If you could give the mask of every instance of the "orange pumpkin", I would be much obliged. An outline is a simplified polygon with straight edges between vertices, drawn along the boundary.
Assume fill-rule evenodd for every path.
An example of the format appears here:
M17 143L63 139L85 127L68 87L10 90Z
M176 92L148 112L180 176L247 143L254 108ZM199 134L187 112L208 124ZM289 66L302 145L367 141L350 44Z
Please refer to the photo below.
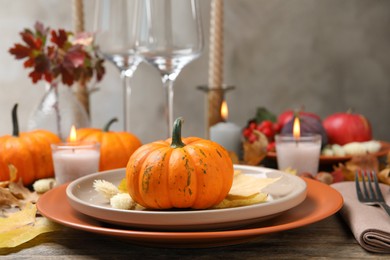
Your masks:
M13 134L0 137L0 181L9 180L10 174L8 166L13 165L17 170L17 180L22 179L24 185L29 185L38 179L52 177L54 176L54 170L51 149L51 144L60 142L61 141L59 137L53 133L45 130L36 130L24 133L20 133L17 117L17 103L13 108L12 112Z
M108 122L106 126L102 129L94 128L83 128L76 130L77 140L80 141L96 142L100 143L100 161L99 170L101 171L113 169L126 167L128 161L130 157L137 148L141 146L141 141L134 135L130 133L126 132L114 132L109 130L110 126L118 120L115 118Z
M181 138L181 132L182 118L177 118L174 124L172 139L150 143L142 146L131 156L126 169L126 178L128 191L131 197L138 203L146 208L155 209L184 208L204 209L209 208L221 202L226 196L231 189L234 173L233 164L227 152L223 147L216 143L211 141L195 137Z

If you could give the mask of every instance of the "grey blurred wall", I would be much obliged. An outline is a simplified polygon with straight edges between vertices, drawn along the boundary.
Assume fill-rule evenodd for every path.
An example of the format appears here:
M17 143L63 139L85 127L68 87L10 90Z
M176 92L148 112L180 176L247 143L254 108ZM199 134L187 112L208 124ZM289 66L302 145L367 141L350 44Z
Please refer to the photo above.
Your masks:
M257 107L263 106L277 114L286 109L304 106L308 110L324 117L332 113L352 109L368 117L373 126L375 139L390 141L390 1L385 0L225 0L225 84L237 86L235 90L227 94L230 115L228 119L243 127L249 118L253 117ZM30 111L36 106L44 92L43 83L34 85L29 80L27 71L22 68L22 62L15 60L7 51L19 38L18 34L23 28L32 26L37 19L54 28L72 29L71 1L47 0L16 1L11 0L0 0L0 63L0 135L11 133L10 110L15 101L19 103L21 129L25 129ZM185 117L184 135L204 136L204 94L196 90L196 86L206 84L208 80L208 49L210 0L201 0L205 41L205 49L202 57L185 67L175 83L175 116ZM132 119L132 131L145 142L165 138L165 121L163 117L163 91L158 72L143 63L136 72L133 80ZM118 72L112 65L107 63L107 73L103 81L96 86L100 89L91 95L92 126L100 127L113 116L122 117L122 92ZM91 30L94 1L85 0L86 28ZM116 124L112 129L120 130L122 125Z

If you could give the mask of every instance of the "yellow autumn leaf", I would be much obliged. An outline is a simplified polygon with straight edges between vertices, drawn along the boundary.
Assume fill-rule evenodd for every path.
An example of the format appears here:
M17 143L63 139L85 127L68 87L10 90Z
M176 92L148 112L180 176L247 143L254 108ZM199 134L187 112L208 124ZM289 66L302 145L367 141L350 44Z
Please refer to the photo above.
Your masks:
M30 203L27 203L25 207L21 210L14 213L9 214L7 217L1 218L0 219L0 234L20 227L23 226L31 224L35 222L36 210L37 212L36 206Z
M43 217L39 217L33 224L22 226L15 229L0 233L0 248L4 248L15 247L28 241L43 233L50 232L54 231L59 229L59 226L51 222L47 219Z
M10 247L14 247L26 242L32 239L40 234L57 230L59 226L52 223L43 217L36 218L36 214L37 210L35 205L28 203L23 209L17 212L9 214L7 217L0 218L0 248Z

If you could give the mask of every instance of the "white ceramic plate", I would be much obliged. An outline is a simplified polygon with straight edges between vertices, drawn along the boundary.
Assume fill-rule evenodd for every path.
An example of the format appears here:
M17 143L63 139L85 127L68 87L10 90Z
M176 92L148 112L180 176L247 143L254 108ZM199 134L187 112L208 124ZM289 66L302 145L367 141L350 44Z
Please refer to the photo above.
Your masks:
M125 177L125 169L120 169L96 173L78 179L70 183L66 190L66 195L71 206L76 210L84 214L102 221L123 226L127 226L146 229L161 230L194 230L217 229L228 229L250 224L265 220L280 214L298 205L303 202L306 196L306 184L304 180L293 175L269 168L234 165L235 170L241 170L243 174L247 174L262 178L281 178L263 190L269 194L269 200L263 203L240 207L221 209L195 210L171 210L159 211L123 210L112 208L107 200L93 188L93 184L94 180L100 179L108 181L116 185Z

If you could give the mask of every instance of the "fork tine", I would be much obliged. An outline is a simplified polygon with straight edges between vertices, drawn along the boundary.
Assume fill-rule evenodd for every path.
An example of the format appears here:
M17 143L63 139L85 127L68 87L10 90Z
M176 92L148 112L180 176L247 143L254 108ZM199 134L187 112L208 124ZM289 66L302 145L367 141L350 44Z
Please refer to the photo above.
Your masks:
M359 200L363 200L363 195L360 187L359 180L359 173L357 170L355 173L355 180L357 195Z
M381 191L378 183L378 179L376 174L377 173L373 172L372 173L374 181L375 189L376 189L377 197L380 201L384 202L385 201Z
M371 172L367 171L366 170L366 174L368 178L368 181L367 181L369 189L370 194L370 198L372 199L376 199L377 197L375 192L374 191L372 184L373 181L371 176Z
M366 198L371 198L371 194L368 193L368 191L366 181L365 179L366 175L365 171L362 171L362 176L363 190Z

